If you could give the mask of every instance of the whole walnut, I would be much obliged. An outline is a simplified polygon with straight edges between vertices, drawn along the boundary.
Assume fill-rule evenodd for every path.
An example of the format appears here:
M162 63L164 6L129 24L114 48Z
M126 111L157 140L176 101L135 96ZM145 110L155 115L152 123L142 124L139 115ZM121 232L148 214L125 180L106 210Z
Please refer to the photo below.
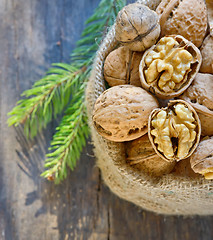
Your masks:
M143 4L147 6L152 10L156 10L157 7L161 1L162 0L138 0L137 2L141 4Z
M202 63L200 68L200 72L205 73L209 73L213 74L213 42L213 37L212 35L208 35L204 40L202 44L200 49L202 57Z
M125 143L125 147L127 156L127 161L130 165L139 170L145 172L150 175L153 176L158 176L158 177L171 172L174 167L176 163L175 161L171 162L166 161L157 155L152 146L149 140L148 135L148 134L145 135L132 141L129 141Z
M191 166L194 172L197 173L204 175L205 178L208 179L213 179L213 137L209 138L206 138L200 141L200 142L195 152L191 155L190 160Z
M139 66L143 53L141 52L134 52L130 50L126 47L122 46L110 52L106 59L104 63L104 76L110 87L118 85L129 84L140 87L141 86L139 74Z
M207 12L206 5L204 0L163 0L158 6L156 10L160 17L161 35L162 36L176 34L181 35L187 39L192 42L198 47L200 47L205 36L207 28Z
M148 48L155 44L160 34L159 16L156 12L150 9L146 6L142 4L138 3L134 3L126 6L120 10L117 16L115 26L115 37L121 44L126 46L133 51L143 51Z
M206 2L208 17L208 21L210 30L210 34L213 35L213 1L211 0L205 0Z
M202 135L206 135L211 136L213 135L213 86L213 75L211 74L198 73L190 86L180 97L182 99L190 103L196 111L198 114L200 121L201 125L201 129Z
M197 177L201 177L200 176L199 174L194 172L191 167L190 160L190 158L186 158L188 159L184 159L176 163L176 164L173 170L172 169L172 174L176 176L187 177L193 178L193 179Z
M127 141L135 139L147 133L148 129L148 119L150 112L158 106L157 100L149 93L145 90L141 88L130 85L120 85L109 88L105 91L98 97L94 106L93 115L93 120L94 126L99 134L107 139L112 141L119 142Z

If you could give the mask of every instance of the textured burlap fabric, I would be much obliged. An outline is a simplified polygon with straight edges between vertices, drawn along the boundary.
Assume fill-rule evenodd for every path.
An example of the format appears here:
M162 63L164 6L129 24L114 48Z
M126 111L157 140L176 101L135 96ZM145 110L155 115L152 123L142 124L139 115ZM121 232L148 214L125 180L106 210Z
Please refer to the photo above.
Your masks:
M117 143L109 141L100 136L93 127L92 118L92 113L94 104L97 98L105 89L105 85L103 75L103 67L104 61L109 52L116 47L117 43L114 37L114 25L109 31L98 51L96 57L86 91L86 100L89 122L91 130L92 139L94 146L94 150L97 160L97 164L100 169L105 183L110 189L113 192L120 197L137 205L144 209L163 214L194 215L192 214L207 215L213 214L213 181L206 180L202 177L193 178L176 176L171 173L158 178L153 178L138 170L133 168L126 163L125 156L124 143Z

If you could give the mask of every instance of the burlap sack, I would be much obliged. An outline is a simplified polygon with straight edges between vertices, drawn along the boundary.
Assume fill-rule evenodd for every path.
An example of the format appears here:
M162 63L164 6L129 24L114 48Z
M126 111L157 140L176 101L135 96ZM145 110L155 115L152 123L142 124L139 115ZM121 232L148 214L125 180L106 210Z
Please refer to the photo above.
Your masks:
M97 158L97 164L101 171L104 181L111 191L120 197L137 205L147 210L162 214L195 215L193 214L206 215L213 214L213 181L206 180L202 177L194 178L175 176L173 173L165 175L160 178L153 178L138 170L133 168L126 163L125 156L124 143L117 143L109 141L100 136L93 127L92 118L92 113L94 104L97 98L105 89L105 85L103 75L103 67L104 61L109 52L116 47L117 43L114 36L114 25L109 31L98 51L96 57L86 91L86 100L88 115L89 125L91 129L92 140L94 145L94 151Z

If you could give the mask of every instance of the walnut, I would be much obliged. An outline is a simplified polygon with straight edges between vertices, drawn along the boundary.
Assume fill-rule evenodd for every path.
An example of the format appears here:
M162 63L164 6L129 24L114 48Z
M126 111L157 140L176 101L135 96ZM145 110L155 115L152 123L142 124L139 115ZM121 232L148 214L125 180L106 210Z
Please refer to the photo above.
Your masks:
M213 74L213 42L213 37L212 35L208 35L204 40L202 45L200 49L200 50L202 57L202 63L200 68L200 72L205 73L209 73Z
M184 37L195 44L198 48L201 45L206 33L207 27L207 11L206 6L204 0L164 0L157 6L156 12L160 15L161 35L162 36L174 34L182 35Z
M213 119L213 76L212 74L208 74L198 73L190 86L180 97L182 99L190 103L196 111L198 114L201 124L201 129L202 135L206 135L211 136L213 135L213 123L212 125Z
M197 114L190 104L182 100L174 100L169 102L168 107L154 110L151 112L149 119L148 131L150 140L156 152L164 159L168 161L179 161L188 157L191 155L197 146L200 138L200 123Z
M187 177L194 178L192 179L197 178L201 176L199 174L194 172L191 167L190 160L190 158L187 158L182 160L178 162L177 162L172 172L172 174L176 176Z
M186 90L186 89L191 83L196 74L199 70L201 62L201 55L199 49L193 44L181 36L177 35L172 35L161 38L157 44L153 46L145 52L140 63L139 70L142 87L156 95L158 97L163 99L167 99L172 98L179 95Z
M157 7L161 1L162 0L138 0L137 2L141 4L143 4L147 6L152 10L156 10Z
M208 139L203 139L199 144L195 152L191 155L190 160L191 166L194 172L204 175L205 178L208 179L213 179L213 137L212 137Z
M109 53L104 63L104 76L106 81L108 82L109 86L113 86L126 84L130 84L136 86L141 86L139 74L139 66L143 53L141 52L134 52L130 50L126 47L120 47Z
M105 91L100 95L96 101L93 112L93 122L96 129L102 136L109 140L119 142L127 141L135 139L147 133L148 129L148 118L151 111L158 106L157 100L149 93L142 88L129 85L120 85L112 87Z
M115 28L115 38L122 44L126 46L130 49L134 51L143 51L148 48L155 44L160 34L159 18L156 12L153 11L146 6L142 4L138 3L134 3L126 6L119 12L116 19Z
M126 141L125 146L127 157L127 162L132 166L136 168L141 171L145 172L150 175L153 176L162 176L162 175L170 173L174 167L176 163L174 162L170 162L166 161L157 155L152 146L149 140L148 135L148 134L145 135L132 141L127 142Z
M210 34L213 35L213 4L212 0L205 0L206 2L208 17L208 21L210 29Z

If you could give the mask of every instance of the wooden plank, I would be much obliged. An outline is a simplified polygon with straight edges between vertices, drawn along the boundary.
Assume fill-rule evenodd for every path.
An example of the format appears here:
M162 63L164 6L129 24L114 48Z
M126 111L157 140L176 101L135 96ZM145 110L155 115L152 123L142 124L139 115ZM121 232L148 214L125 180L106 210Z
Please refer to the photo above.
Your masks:
M46 153L51 139L59 120L54 121L36 138L30 141L26 140L21 128L7 127L7 114L13 107L23 91L31 87L34 82L39 79L53 62L69 62L69 56L84 27L84 22L98 4L100 0L80 0L76 1L72 0L27 0L0 0L0 7L0 129L1 142L0 147L0 239L30 240L79 239L101 240L146 239L182 239L209 240L213 238L213 216L201 217L197 216L188 218L173 216L160 216L143 210L132 204L120 199L110 192L101 179L100 171L96 167L91 145L89 141L74 172L70 173L68 177L62 184L57 185L40 178Z
M43 169L43 164L49 143L58 122L50 123L47 130L33 141L28 141L24 138L22 129L8 128L6 123L7 117L6 115L12 108L24 90L30 88L35 81L40 78L53 62L68 61L73 45L80 36L83 28L83 23L92 12L98 1L93 1L89 3L81 0L79 6L76 1L11 1L0 1L1 17L1 37L0 41L1 81L1 111L1 152L0 156L1 160L2 175L1 188L1 215L4 220L1 225L3 230L6 225L6 239L61 239L68 238L69 234L74 234L77 226L81 223L80 217L84 218L81 209L88 201L82 201L82 196L79 192L80 187L84 187L86 177L76 176L77 172L62 185L57 186L40 178L40 174ZM65 14L70 20L65 24L63 19ZM89 205L85 205L89 211L92 209ZM66 50L64 47L63 42L67 43ZM80 10L84 13L79 15ZM84 172L81 170L80 175ZM91 179L90 173L88 178ZM92 181L87 182L94 184Z

